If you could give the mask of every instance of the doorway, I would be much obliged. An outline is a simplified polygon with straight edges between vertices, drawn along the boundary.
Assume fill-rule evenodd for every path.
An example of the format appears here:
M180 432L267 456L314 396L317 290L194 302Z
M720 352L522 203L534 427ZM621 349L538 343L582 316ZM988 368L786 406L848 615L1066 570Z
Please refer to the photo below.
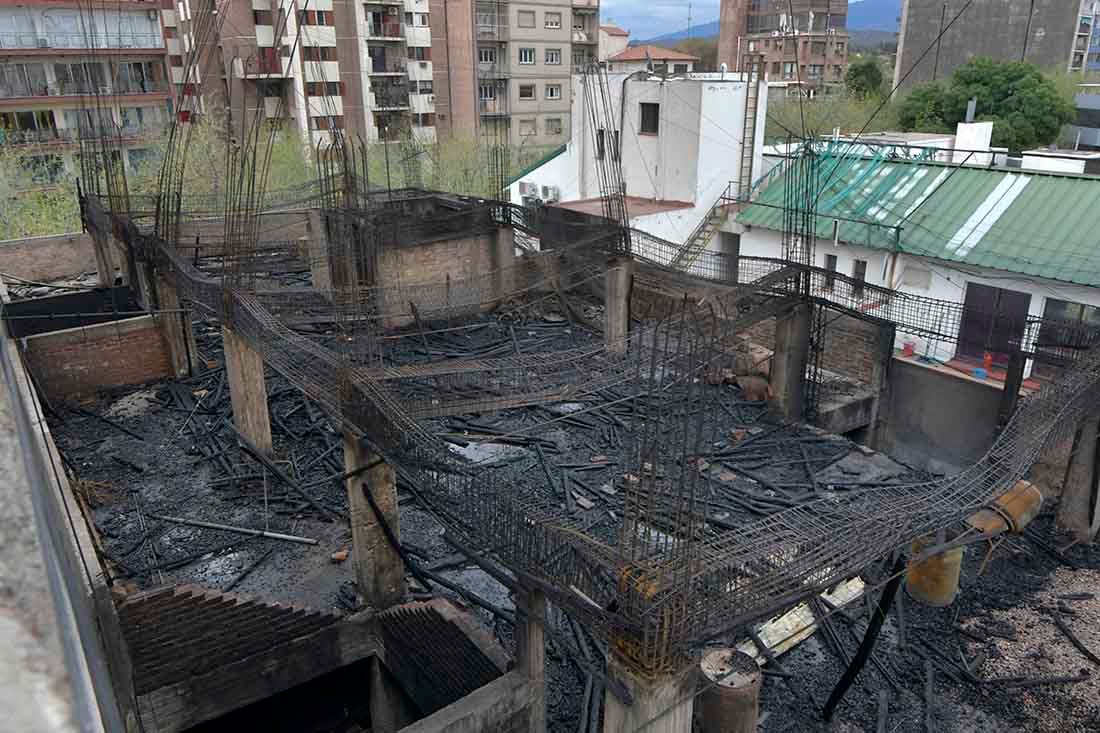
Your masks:
M959 336L958 355L981 359L987 351L992 355L994 364L1007 366L1009 353L1019 348L1024 333L1031 296L1027 293L967 282L963 313Z

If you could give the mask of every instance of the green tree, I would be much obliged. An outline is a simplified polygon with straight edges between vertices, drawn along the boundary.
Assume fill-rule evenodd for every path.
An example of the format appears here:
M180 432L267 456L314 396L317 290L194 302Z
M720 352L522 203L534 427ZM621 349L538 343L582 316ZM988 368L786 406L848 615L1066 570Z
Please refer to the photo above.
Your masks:
M877 96L881 94L883 82L882 70L877 59L872 56L860 56L850 62L845 78L845 84L849 93L860 98L865 98L872 95Z
M700 61L694 67L696 71L717 71L718 37L697 37L682 40L672 47L676 50L699 57Z
M1000 62L987 58L976 58L956 70L945 85L936 83L919 86L899 105L899 121L903 129L933 132L951 131L964 120L968 102L972 97L977 103L977 120L994 122L992 144L1018 151L1052 143L1058 139L1062 126L1073 119L1075 112L1072 96L1054 80L1045 77L1036 65L1016 62Z

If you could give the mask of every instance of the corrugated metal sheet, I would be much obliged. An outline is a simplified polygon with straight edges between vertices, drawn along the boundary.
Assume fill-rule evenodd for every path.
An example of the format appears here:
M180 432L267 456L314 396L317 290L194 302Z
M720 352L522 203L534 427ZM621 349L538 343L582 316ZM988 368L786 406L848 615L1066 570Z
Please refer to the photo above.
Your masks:
M961 168L930 162L841 157L827 154L819 159L817 177L819 183L817 236L832 239L834 220L839 221L839 239L852 244L918 255L1085 285L1100 286L1100 178L967 167ZM784 178L790 171L777 176L737 218L742 224L778 230L783 228Z

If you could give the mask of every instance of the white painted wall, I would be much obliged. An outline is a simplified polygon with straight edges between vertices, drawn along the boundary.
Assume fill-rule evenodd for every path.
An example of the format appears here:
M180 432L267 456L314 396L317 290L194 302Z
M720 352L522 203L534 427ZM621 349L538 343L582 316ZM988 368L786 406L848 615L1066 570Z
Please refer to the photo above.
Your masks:
M610 57L618 54L625 50L629 43L629 35L626 36L609 34L601 28L599 31L598 52L598 61L605 61Z

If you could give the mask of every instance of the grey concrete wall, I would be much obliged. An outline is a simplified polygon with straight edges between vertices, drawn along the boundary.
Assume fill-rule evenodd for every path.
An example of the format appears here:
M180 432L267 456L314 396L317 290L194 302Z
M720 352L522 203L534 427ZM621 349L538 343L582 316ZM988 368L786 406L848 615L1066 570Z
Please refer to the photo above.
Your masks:
M39 282L71 278L87 272L96 272L96 259L91 237L85 233L78 232L46 237L36 237L18 240L8 240L0 242L0 269L4 274Z
M886 424L881 427L881 442L875 447L912 466L940 472L952 473L979 460L992 445L1002 391L998 383L983 382L946 369L927 366L908 359L895 358L891 366L890 379L890 407Z
M936 48L929 52L903 84L903 90L934 78L945 79L957 67L977 56L987 56L998 60L1027 61L1046 69L1053 67L1063 70L1067 69L1078 19L1079 0L974 0L940 41L938 66L935 62ZM906 0L902 8L902 21L894 83L907 73L940 33L942 9L947 5L945 27L965 5L967 0ZM1026 40L1026 55L1021 59Z
M529 726L529 709L531 702L530 681L518 671L513 671L430 716L401 729L402 733L482 733L489 730L495 733L526 733Z

